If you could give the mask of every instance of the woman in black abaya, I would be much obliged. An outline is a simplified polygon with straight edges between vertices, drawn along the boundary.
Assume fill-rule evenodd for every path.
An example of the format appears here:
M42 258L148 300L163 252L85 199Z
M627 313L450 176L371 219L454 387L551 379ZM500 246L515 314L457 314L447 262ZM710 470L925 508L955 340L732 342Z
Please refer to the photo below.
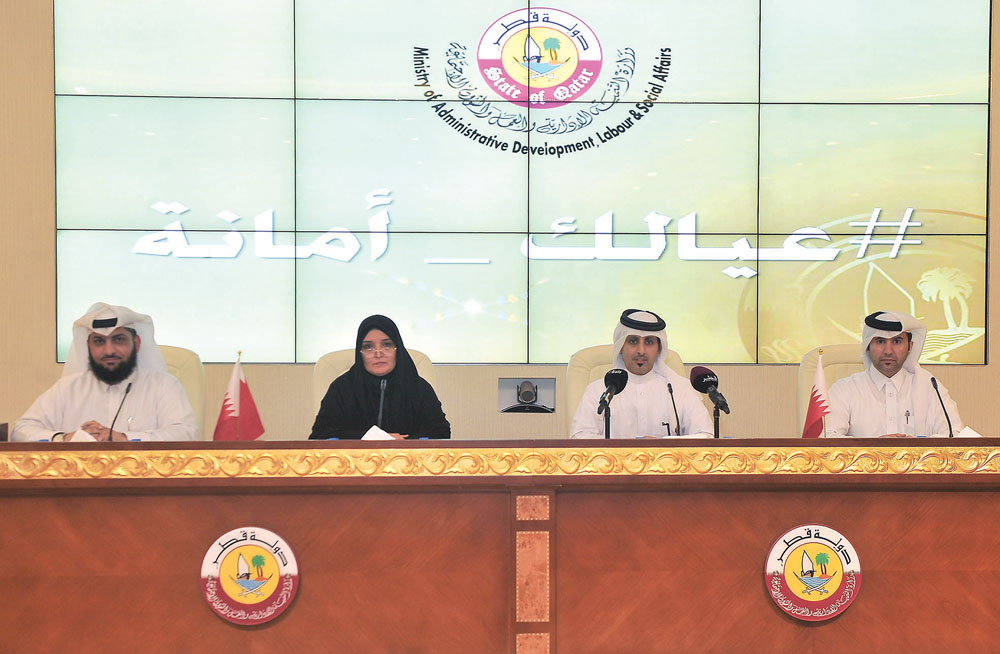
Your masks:
M433 389L427 381L420 377L394 322L383 315L373 315L362 321L357 334L354 366L331 383L314 422L310 439L359 439L373 426L377 426L397 439L450 438L450 426Z

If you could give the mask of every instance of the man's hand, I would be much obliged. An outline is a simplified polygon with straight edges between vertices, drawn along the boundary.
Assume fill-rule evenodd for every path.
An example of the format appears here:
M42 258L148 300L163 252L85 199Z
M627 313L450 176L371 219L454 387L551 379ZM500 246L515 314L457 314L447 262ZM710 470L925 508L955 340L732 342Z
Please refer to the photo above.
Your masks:
M910 437L909 435L901 433L895 433L891 434L886 434L881 436L881 438L905 438Z
M90 434L97 441L128 441L127 436L121 432L110 432L109 428L102 425L96 421L92 420L82 424L80 428ZM71 440L71 434L67 434L66 440Z
M408 435L396 433L390 433L389 435L398 440L407 439Z

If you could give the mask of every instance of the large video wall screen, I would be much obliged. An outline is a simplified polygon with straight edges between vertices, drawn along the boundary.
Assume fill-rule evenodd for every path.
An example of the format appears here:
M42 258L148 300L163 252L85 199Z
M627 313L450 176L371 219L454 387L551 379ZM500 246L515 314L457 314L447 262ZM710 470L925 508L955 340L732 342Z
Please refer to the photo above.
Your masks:
M261 0L55 0L58 315L60 359L69 347L71 322L96 300L124 304L155 317L158 341L193 348L207 361L287 362L312 362L327 351L353 347L356 325L372 312L395 318L408 344L439 362L559 363L582 347L609 342L618 314L631 306L657 310L668 322L669 345L690 362L792 363L816 345L858 341L862 316L880 308L914 313L931 329L924 361L983 364L985 355L989 47L990 2L966 0L953 5L911 0L812 2L793 0L566 2L547 5Z

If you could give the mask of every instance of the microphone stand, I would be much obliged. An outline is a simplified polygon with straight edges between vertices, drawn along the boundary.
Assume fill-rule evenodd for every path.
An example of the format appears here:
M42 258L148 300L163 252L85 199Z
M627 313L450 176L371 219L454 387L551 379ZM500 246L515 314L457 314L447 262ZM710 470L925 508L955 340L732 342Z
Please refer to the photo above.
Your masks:
M129 382L126 388L122 398L121 402L109 428L109 433L108 440L111 441L113 440L113 428L117 419L119 416L125 400L130 392L132 386L132 382Z
M953 438L954 436L953 430L949 415L944 403L937 384L936 378L932 376L931 379L931 383L936 393L943 412L946 419L949 431L949 438Z
M673 392L671 383L667 382L667 387L675 417L676 428L676 432L677 436L680 436L681 427L679 417L677 410ZM670 427L668 423L668 437L670 434Z
M598 413L603 413L604 417L604 423L605 439L610 439L610 422L611 416L610 405L607 401L602 401L599 406Z
M716 404L713 411L714 427L714 438L719 440L720 436L720 408Z

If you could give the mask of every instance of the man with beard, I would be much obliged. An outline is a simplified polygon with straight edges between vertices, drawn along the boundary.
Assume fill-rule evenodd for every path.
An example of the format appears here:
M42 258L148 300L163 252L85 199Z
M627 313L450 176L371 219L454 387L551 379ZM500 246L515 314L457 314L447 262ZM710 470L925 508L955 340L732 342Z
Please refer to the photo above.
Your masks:
M825 437L897 437L920 436L945 437L963 430L963 425L956 405L943 385L937 382L941 400L933 387L931 374L918 365L927 332L927 327L908 314L879 311L864 318L861 351L866 370L838 380L829 388L830 412L826 419ZM951 423L949 427L946 411Z
M613 334L614 368L624 369L629 376L624 388L611 402L611 436L617 438L711 437L714 433L713 424L699 395L688 380L666 365L668 351L665 321L653 312L629 308L622 314ZM604 417L597 412L605 386L603 379L598 379L587 386L572 420L570 438L604 438Z
M97 303L74 324L74 338L60 380L38 398L14 426L11 436L12 441L62 441L85 440L108 441L145 440L194 440L197 436L195 417L186 393L178 380L167 372L165 362L153 337L153 324L149 316L136 313L125 307Z

